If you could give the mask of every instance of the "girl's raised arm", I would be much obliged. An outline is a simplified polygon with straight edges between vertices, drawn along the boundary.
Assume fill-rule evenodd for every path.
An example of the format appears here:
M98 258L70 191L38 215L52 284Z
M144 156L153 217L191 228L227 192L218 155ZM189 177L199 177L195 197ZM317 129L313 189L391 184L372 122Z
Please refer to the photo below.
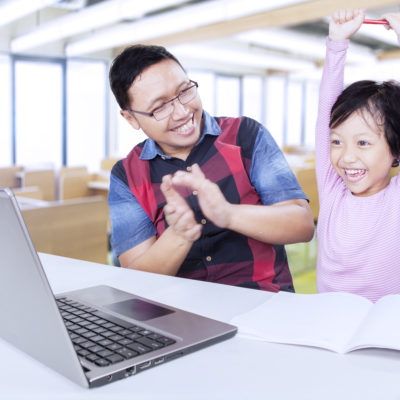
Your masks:
M318 116L316 130L316 168L318 187L320 193L330 175L333 171L330 164L330 148L329 125L331 108L339 95L343 89L344 72L344 68L346 53L348 46L348 40L360 27L364 19L365 13L364 9L356 10L338 10L332 15L329 27L329 37L327 40L327 50L326 55L320 88Z

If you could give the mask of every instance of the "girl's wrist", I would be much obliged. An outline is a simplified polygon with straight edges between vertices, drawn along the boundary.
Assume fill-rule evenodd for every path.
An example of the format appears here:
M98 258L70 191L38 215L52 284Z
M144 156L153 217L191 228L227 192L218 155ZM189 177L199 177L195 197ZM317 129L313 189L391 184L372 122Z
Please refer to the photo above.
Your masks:
M335 41L344 41L349 40L349 38L341 36L341 35L332 34L328 34L330 35L328 36L330 40Z

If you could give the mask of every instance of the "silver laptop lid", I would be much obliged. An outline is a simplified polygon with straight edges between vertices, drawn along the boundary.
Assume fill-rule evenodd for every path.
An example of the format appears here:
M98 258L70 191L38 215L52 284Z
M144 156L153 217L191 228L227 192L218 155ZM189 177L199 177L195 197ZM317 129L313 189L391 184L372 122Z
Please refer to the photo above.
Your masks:
M0 252L1 256L0 275L0 337L4 339L23 351L77 383L87 387L88 383L68 335L67 331L58 310L53 294L46 277L25 225L16 200L10 188L0 188Z

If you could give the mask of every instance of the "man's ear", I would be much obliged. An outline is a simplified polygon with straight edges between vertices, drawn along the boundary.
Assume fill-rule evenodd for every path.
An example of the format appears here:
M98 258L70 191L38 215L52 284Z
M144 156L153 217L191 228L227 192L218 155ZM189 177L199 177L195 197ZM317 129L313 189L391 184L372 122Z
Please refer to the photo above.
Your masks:
M140 126L137 120L129 111L125 110L120 110L120 112L121 116L125 118L128 122L134 129L139 130L140 128Z

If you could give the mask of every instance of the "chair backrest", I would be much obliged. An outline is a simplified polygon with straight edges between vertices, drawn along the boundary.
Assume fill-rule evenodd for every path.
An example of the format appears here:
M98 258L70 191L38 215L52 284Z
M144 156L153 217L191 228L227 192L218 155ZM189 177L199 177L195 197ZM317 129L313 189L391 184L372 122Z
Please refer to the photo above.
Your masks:
M400 167L392 167L389 173L390 178L391 178L398 175L399 173Z
M317 221L319 210L319 201L317 184L316 177L315 167L306 167L304 168L293 169L295 173L300 185L307 196L309 200L309 204L313 215L314 221Z
M54 169L33 169L31 170L24 170L22 174L22 186L26 187L29 186L37 186L43 194L43 200L50 201L55 200L55 173Z
M59 200L64 200L85 197L92 195L88 186L91 176L87 171L79 172L70 171L61 175L58 182L58 196Z
M107 234L108 208L103 196L92 196L86 198L49 202L25 198L17 198L26 224L33 242L37 251L67 257L106 264L108 260L108 238Z
M19 174L23 171L23 167L21 166L11 166L7 167L1 167L0 170L0 186L12 188L16 188L21 186L21 184Z
M111 171L111 170L115 163L121 159L122 158L111 157L107 157L109 158L103 158L105 159L101 160L100 169L104 171Z
M64 166L58 170L58 178L60 178L65 175L67 174L74 173L88 173L88 170L86 166L76 166L72 167Z

